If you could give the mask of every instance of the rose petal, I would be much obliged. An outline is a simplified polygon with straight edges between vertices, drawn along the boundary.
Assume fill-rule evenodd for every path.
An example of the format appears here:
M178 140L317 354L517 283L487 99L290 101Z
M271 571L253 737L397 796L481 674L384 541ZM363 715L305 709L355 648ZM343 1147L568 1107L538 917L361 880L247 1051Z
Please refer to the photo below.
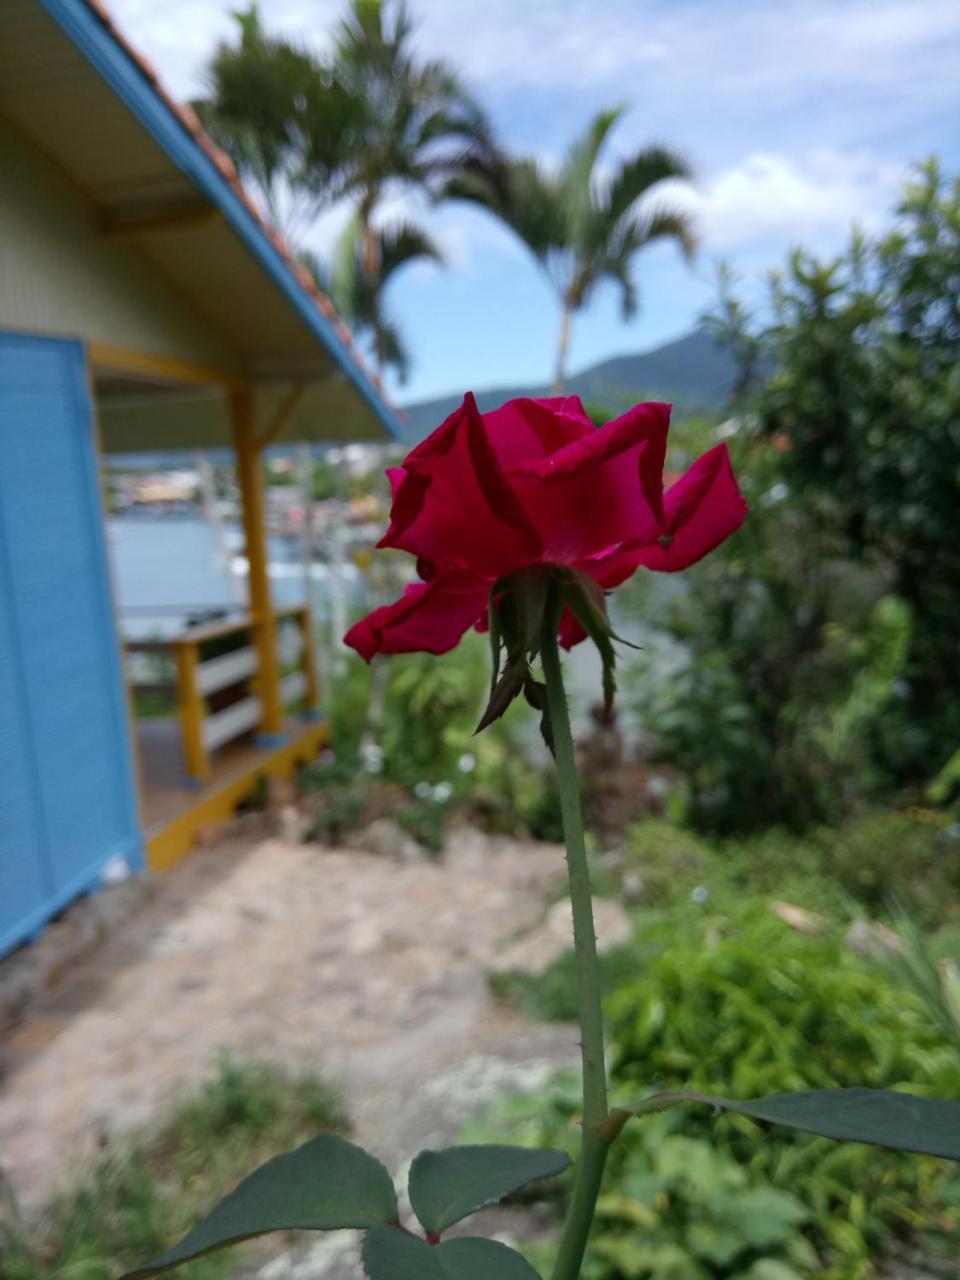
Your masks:
M433 564L454 565L493 579L540 557L542 542L504 474L472 395L468 393L463 404L447 421L408 455L402 466L390 475L394 498L390 526L378 546L401 548Z
M483 414L484 423L490 440L502 465L506 466L555 453L570 443L595 432L595 428L585 411L578 396L541 399L520 398L509 401L497 409Z
M662 532L662 470L671 406L654 402L638 405L614 421L547 456L526 459L507 468L509 478L544 542L544 558L557 563L571 564L631 539L651 540Z
M344 638L346 644L353 648L368 662L378 653L389 654L423 651L435 654L445 653L457 645L465 631L483 615L487 607L489 582L469 572L453 571L440 575L429 582L409 585L400 599L373 611L350 629Z
M558 629L558 637L561 645L568 650L587 638L587 633L577 618L569 609L564 609Z
M648 543L637 544L632 542L612 549L600 555L580 561L575 567L591 576L607 592L620 585L634 574L641 563L641 557L649 547Z
M636 563L657 571L672 572L684 569L704 557L740 527L748 513L748 505L739 490L731 465L727 445L721 444L704 454L667 493L664 501L666 533L658 543L641 548Z

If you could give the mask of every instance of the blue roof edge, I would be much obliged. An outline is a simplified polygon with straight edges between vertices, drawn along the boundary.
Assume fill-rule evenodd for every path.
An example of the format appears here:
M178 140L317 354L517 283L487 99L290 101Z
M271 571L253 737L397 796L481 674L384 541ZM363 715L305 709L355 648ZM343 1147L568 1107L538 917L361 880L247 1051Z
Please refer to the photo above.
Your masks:
M287 261L224 177L150 82L144 70L118 42L85 0L38 0L41 5L182 172L221 209L228 223L253 252L260 264L370 406L389 435L402 442L405 434L398 419L353 359L331 324L295 277Z

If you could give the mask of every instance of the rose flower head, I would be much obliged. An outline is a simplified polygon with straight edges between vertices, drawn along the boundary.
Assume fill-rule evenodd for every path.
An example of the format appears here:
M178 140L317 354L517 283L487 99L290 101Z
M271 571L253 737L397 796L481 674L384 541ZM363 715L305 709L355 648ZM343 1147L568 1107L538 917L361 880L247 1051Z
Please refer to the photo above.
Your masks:
M481 415L470 392L460 407L388 474L392 489L391 524L378 546L402 549L416 557L420 581L407 587L400 600L375 610L352 627L344 639L368 661L375 655L423 651L440 654L454 648L469 627L489 628L495 665L491 699L480 727L495 719L520 692L541 706L543 689L532 680L528 661L538 652L546 618L567 649L589 636L601 650L606 701L613 695L614 636L607 617L606 594L642 568L674 573L700 560L738 528L748 512L723 443L709 450L665 493L662 481L671 406L655 402L639 404L599 429L594 426L577 396L514 400Z

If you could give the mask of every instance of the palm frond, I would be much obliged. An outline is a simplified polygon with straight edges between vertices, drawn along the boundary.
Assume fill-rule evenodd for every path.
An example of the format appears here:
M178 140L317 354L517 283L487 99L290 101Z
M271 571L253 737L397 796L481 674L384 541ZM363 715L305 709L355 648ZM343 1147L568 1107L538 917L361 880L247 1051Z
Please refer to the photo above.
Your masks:
M410 353L396 325L391 320L380 324L379 351L382 364L393 368L401 385L408 380L412 365Z
M571 146L563 165L564 185L579 197L580 193L589 188L599 153L610 131L624 114L625 105L619 106L601 111L592 118L585 131Z
M594 220L594 173L600 151L610 131L623 114L625 107L619 106L599 113L592 119L585 131L571 146L558 180L564 217L566 224L566 238L569 245L575 247L585 242L590 227Z
M332 279L329 264L317 254L310 250L300 250L296 256L301 265L307 269L318 288L332 298Z
M399 269L417 259L430 260L442 266L444 260L442 252L425 230L408 221L382 227L378 233L380 248L380 283L381 289Z
M620 222L612 241L615 254L634 253L658 240L671 239L675 241L688 261L693 257L698 244L692 217L680 210L662 206L646 210L642 209Z
M635 203L649 193L651 189L659 183L670 179L689 179L691 175L690 167L684 158L678 153L662 146L655 145L644 148L621 164L598 197L597 204L602 209L607 220L612 224L628 213Z
M632 270L632 254L626 252L606 257L596 265L594 283L599 284L601 280L610 280L614 284L620 285L620 306L623 319L631 321L640 309L640 296Z

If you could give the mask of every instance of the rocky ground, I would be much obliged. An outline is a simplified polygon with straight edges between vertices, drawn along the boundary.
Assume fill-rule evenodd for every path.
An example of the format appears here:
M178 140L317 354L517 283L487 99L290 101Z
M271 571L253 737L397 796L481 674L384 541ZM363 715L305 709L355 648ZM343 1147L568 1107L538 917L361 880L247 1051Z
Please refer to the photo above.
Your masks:
M533 1025L495 1005L484 975L509 948L526 947L534 967L564 944L564 926L551 902L563 870L562 851L555 846L494 839L466 829L454 834L441 862L327 848L282 839L232 840L190 856L114 926L109 937L36 998L5 1042L5 1074L0 1086L0 1160L27 1212L46 1199L70 1167L91 1154L106 1135L140 1123L207 1074L217 1051L228 1046L241 1057L266 1056L295 1067L317 1067L342 1086L359 1140L398 1172L420 1147L453 1142L464 1119L501 1090L536 1086L554 1066L577 1061L574 1028ZM352 1241L346 1236L322 1241L318 1252L290 1255L267 1266L266 1280L282 1275L353 1277Z

